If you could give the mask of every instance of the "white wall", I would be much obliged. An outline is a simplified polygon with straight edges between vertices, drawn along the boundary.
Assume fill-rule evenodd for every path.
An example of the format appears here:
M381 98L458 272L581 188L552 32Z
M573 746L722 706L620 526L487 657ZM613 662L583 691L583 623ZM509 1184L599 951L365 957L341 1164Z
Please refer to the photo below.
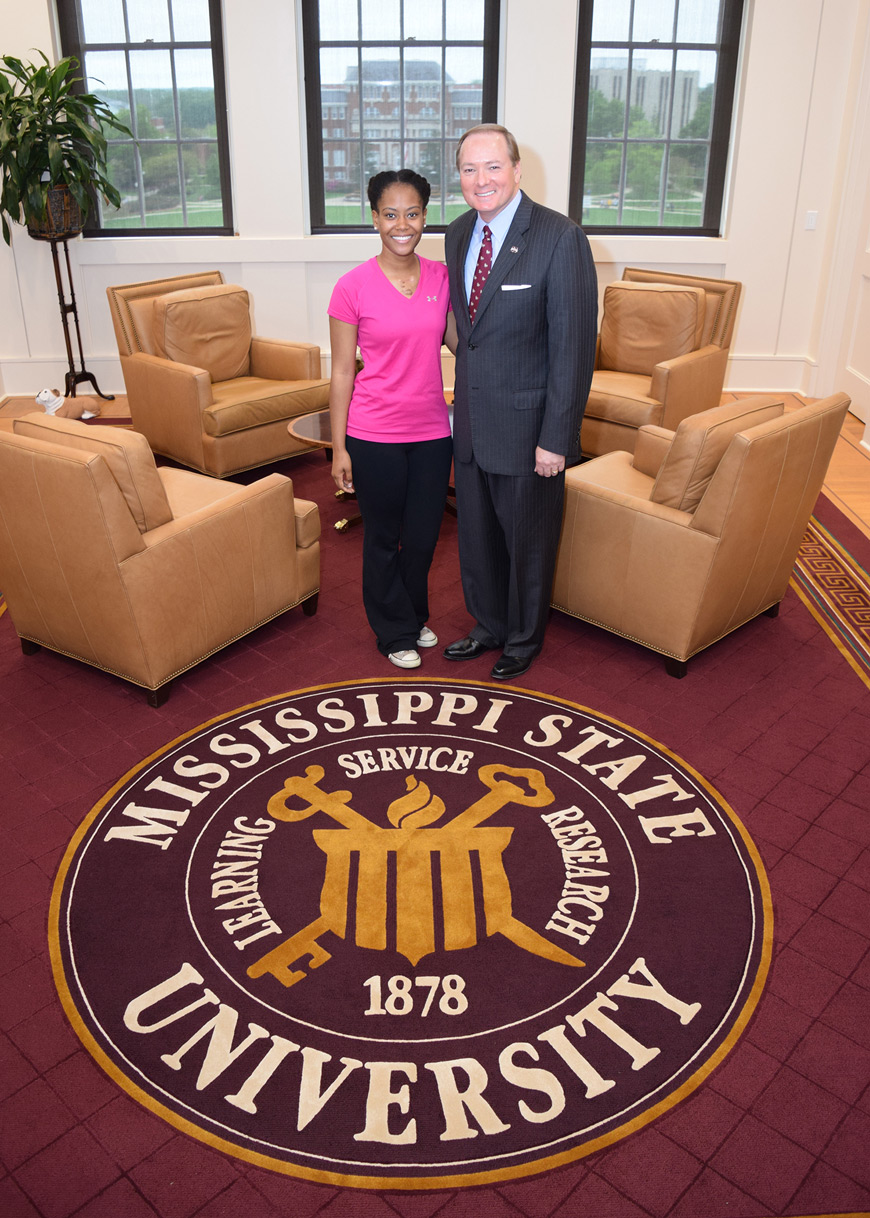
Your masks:
M746 0L746 29L723 238L606 236L592 240L601 286L621 276L623 266L637 264L740 279L745 287L726 384L733 389L788 389L823 394L838 386L818 382L819 346L830 282L847 151L855 122L856 76L867 28L870 0ZM236 237L112 238L70 243L86 359L104 391L124 391L104 289L109 285L214 267L252 291L258 332L319 342L328 368L327 300L336 277L377 250L375 235L308 236L297 5L284 0L223 4ZM569 184L576 17L575 0L549 0L543 21L541 0L504 0L502 118L516 132L523 154L526 189L538 201L565 211ZM62 384L66 363L49 248L16 227L11 251L0 243L0 393L24 393ZM0 0L2 52L27 56L31 47L54 50L52 0ZM444 254L441 237L425 237L420 252L436 259ZM805 212L818 212L816 231L805 229Z

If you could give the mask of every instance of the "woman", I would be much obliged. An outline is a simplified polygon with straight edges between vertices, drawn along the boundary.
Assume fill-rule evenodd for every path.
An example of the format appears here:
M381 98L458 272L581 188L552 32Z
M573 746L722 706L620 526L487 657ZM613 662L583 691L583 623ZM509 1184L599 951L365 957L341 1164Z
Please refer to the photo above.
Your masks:
M343 276L336 285L329 306L332 365L330 401L334 481L340 490L355 491L364 523L363 564L363 603L380 652L401 669L420 666L419 647L435 647L438 638L428 627L428 575L443 515L453 444L441 378L441 343L454 335L446 267L415 254L425 225L430 186L426 179L409 169L379 173L369 181L368 194L374 225L382 240L380 254ZM356 372L357 346L364 366Z

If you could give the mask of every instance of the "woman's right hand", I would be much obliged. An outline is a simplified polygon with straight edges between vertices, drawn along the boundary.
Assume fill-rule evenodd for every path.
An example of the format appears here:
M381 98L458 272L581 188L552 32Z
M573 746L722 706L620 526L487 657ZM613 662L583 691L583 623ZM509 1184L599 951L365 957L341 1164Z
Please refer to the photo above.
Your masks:
M339 491L353 492L352 467L351 460L346 450L333 447L332 476Z

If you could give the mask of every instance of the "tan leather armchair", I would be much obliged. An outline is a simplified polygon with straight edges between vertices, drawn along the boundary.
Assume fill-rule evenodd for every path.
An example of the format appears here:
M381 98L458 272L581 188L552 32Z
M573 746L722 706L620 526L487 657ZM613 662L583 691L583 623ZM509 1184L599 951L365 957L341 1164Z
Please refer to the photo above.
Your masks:
M651 424L673 429L687 416L719 405L741 288L738 282L626 267L622 279L606 288L591 389L581 429L582 454L593 457L615 450L633 452L639 427Z
M688 659L762 612L774 616L787 589L797 552L822 485L850 399L841 393L785 414L780 398L759 396L690 416L673 432L654 426L641 427L634 455L617 450L566 472L566 507L551 601L555 608L663 653L669 674L683 677Z
M222 478L311 448L288 433L288 423L300 415L328 407L329 381L321 377L320 351L317 345L260 338L252 335L248 293L237 285L226 285L219 270L111 287L107 291L134 427L147 437L152 450L200 471Z
M173 468L157 469L145 437L133 431L32 414L14 422L12 431L0 431L0 585L26 654L44 646L109 672L148 690L151 705L160 705L174 677L296 604L314 614L319 586L319 515L316 503L294 498L291 480L276 473L244 486Z

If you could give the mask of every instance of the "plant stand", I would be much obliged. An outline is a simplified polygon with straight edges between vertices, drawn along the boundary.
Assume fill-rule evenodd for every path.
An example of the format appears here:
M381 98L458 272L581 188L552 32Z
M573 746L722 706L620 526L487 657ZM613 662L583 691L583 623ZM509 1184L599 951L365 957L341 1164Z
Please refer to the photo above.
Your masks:
M86 370L71 268L67 236L37 238L50 242L69 369L65 376L65 397L75 397L77 385L88 380L93 386L97 395L105 400L114 400L114 395L101 393L94 376ZM81 367L77 370L74 359L68 318L71 314L73 318ZM66 277L69 290L69 300L66 300L57 246L63 244L66 266Z

